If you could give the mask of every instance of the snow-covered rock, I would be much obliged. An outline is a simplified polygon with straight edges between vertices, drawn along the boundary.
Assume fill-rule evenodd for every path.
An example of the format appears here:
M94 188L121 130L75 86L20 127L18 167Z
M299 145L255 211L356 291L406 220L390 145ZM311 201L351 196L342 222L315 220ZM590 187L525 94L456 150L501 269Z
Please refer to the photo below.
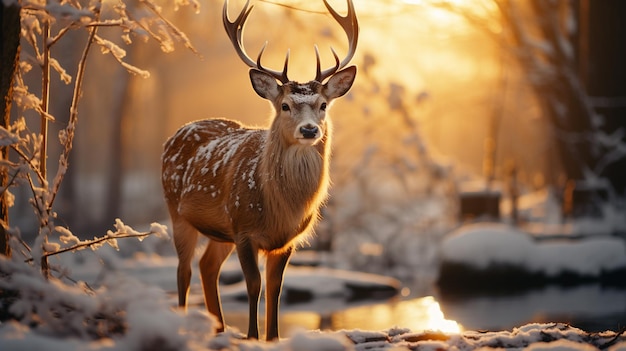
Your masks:
M565 280L569 283L576 281L601 281L611 283L619 283L626 274L626 244L622 238L607 236L595 236L573 240L564 239L554 240L535 240L529 235L509 225L497 223L476 223L463 226L452 232L442 243L441 254L442 265L439 280L441 285L458 286L474 283L482 288L500 284L504 279L510 287L518 287L527 284L543 284L553 281Z

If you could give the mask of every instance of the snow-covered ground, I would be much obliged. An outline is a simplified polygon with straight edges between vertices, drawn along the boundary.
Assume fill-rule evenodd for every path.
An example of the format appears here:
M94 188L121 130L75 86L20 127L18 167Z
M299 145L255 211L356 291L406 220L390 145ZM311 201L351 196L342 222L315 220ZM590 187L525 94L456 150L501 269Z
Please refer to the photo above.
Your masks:
M525 325L523 315L511 313L509 323L520 322L519 327L494 332L462 331L451 316L463 320L463 313L475 313L476 309L463 311L463 305L443 308L431 297L374 304L355 303L361 323L350 329L333 331L322 323L315 325L302 324L302 329L293 328L282 334L286 339L272 343L242 340L241 333L234 329L220 335L213 334L214 321L204 312L196 279L194 296L196 305L187 316L173 310L174 302L176 258L139 254L130 259L116 258L115 253L106 248L94 253L86 253L79 259L65 257L55 263L65 265L68 275L98 287L91 290L80 284L74 287L52 281L46 282L24 263L0 261L0 268L13 270L13 276L0 282L0 288L19 285L22 291L29 291L28 297L13 307L12 312L26 316L23 323L9 322L0 325L0 350L208 350L411 350L538 349L565 350L626 349L622 336L616 332L591 333L563 324L554 323ZM314 309L321 315L349 306L345 301L351 297L355 287L385 286L400 289L395 279L372 275L347 273L326 268L289 267L284 288L307 293L311 301L284 305L282 319L288 319L307 309ZM588 294L582 288L569 301L558 294L546 303L558 311L570 310ZM246 306L239 301L245 293L239 283L228 285L224 291L225 309ZM511 306L505 301L473 299L472 305L485 305L489 314L497 315ZM609 308L625 310L623 306L598 303L575 307L601 312ZM232 281L239 279L236 260L230 260L225 272ZM32 309L49 312L38 319L29 314ZM390 307L403 310L404 314L389 314ZM38 328L28 328L29 322L39 324ZM450 310L450 314L444 316L442 310ZM98 315L110 321L98 321ZM99 333L108 336L100 339ZM117 327L125 332L115 332Z
M526 350L530 351L547 350L561 351L570 350L590 351L595 350L607 350L611 351L626 350L626 338L617 332L591 333L563 324L556 323L544 324L530 324L508 331L491 332L471 331L451 334L434 331L412 331L408 329L396 327L380 331L348 330L332 332L308 331L301 331L289 338L270 343L255 341L243 340L240 334L227 332L223 334L208 337L199 343L193 342L185 343L179 333L171 339L172 333L162 333L147 326L144 332L153 336L153 343L147 344L110 339L92 342L68 338L62 339L44 335L15 322L10 322L0 326L0 347L4 350L46 350L50 351L85 350L242 350L310 351L385 350L401 351L406 350Z

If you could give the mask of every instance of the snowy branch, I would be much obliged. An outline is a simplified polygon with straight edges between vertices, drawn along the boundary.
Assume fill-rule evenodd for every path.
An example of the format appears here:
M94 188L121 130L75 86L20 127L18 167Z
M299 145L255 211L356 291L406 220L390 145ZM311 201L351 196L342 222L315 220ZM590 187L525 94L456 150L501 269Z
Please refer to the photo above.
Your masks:
M151 235L159 237L163 235L162 230L151 230L147 232L113 232L109 231L105 236L91 240L80 241L78 244L52 252L48 252L43 256L47 257L71 251L78 251L87 248L96 248L101 246L105 243L108 243L117 248L117 243L113 244L118 239L133 238L137 238L138 240L142 240Z
M61 234L60 238L63 243L76 242L72 246L61 248L59 244L49 242L45 248L46 252L41 256L48 257L68 252L73 252L82 250L88 248L94 250L99 248L105 244L108 244L118 250L117 239L135 238L141 241L147 237L153 235L157 237L168 237L167 231L167 227L158 223L152 223L149 231L143 232L136 231L131 227L124 224L121 220L117 219L115 225L116 231L108 231L106 235L89 240L80 240L67 229L63 227L56 227L55 231ZM29 258L24 262L32 262L34 258Z

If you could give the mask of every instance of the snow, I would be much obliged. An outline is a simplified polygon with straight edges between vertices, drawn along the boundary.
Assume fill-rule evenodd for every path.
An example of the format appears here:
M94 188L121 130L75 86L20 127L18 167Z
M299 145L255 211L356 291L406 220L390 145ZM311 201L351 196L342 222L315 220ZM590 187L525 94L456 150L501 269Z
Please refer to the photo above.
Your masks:
M0 147L3 147L13 145L19 142L19 136L13 133L12 133L5 128L4 127L0 127Z
M48 280L43 278L37 269L16 260L12 261L0 257L0 273L4 276L0 283L0 289L4 291L19 291L19 299L9 306L7 312L20 318L21 323L10 321L0 324L0 350L39 349L51 350L62 349L128 350L151 349L158 344L163 349L183 349L189 343L204 341L211 333L214 323L213 319L204 313L196 312L184 315L170 308L163 290L153 286L147 286L128 276L117 274L107 274L99 288L94 289L83 283L68 285L53 277Z
M308 86L302 86L307 88L303 93L299 94L289 94L288 96L295 104L299 105L303 104L310 105L314 104L319 98L321 96L318 94L313 94L313 92L309 89L308 88Z
M80 9L73 6L69 4L62 4L53 2L46 5L45 8L49 15L54 17L58 20L68 21L66 22L68 23L80 22L87 23L90 18L94 16L91 10L87 9Z
M524 268L529 272L538 273L543 273L548 276L555 276L561 273L576 273L582 276L596 276L602 272L626 269L626 247L624 241L618 237L600 236L595 236L577 240L536 241L532 237L516 228L505 224L495 223L481 223L462 226L449 235L442 244L442 261L466 265L478 269L485 269L493 265L506 265Z
M255 130L243 130L243 132L236 134L230 134L226 137L214 139L209 143L198 148L198 152L195 158L197 163L202 164L203 160L207 165L212 162L213 166L212 171L214 177L216 176L217 172L222 165L226 165L234 155L238 153L241 145L246 142L250 135L254 134ZM217 161L211 162L214 158Z
M151 349L212 350L338 351L359 350L383 351L426 350L439 351L500 350L504 349L533 351L542 350L560 351L564 350L587 351L602 349L612 351L624 350L626 346L623 336L613 332L591 333L563 324L529 324L509 331L489 332L475 332L471 331L455 334L426 331L412 332L406 329L394 328L377 332L356 330L332 332L310 331L300 331L290 338L270 343L256 341L244 340L236 333L228 332L209 338L201 343L188 343L178 334L172 338L180 343L172 343L171 332L160 335L153 344L138 344L136 339L129 337L122 341L107 339L94 342L82 342L77 339L61 339L41 334L15 322L10 322L0 326L0 347L4 350L31 350L38 349L53 350L128 350ZM158 335L148 328L156 326L150 322L140 330Z

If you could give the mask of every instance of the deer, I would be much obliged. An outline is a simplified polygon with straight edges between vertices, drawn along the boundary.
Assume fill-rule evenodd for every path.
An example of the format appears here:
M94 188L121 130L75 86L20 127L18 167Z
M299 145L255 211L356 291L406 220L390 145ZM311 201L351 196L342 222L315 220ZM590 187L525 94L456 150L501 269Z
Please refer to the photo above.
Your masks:
M271 103L274 115L268 128L260 129L245 126L237 121L221 118L203 119L186 124L165 142L162 158L162 186L173 229L173 239L178 258L177 281L179 307L186 311L192 271L191 265L199 235L208 237L208 244L199 261L199 270L206 308L218 321L217 333L224 332L225 326L218 285L221 266L235 250L243 272L249 303L248 339L259 338L258 311L262 282L259 266L259 254L265 255L266 340L279 339L278 321L279 304L285 270L295 249L307 240L320 216L320 209L328 197L332 125L326 111L333 100L349 93L356 76L356 65L346 67L354 56L358 39L359 27L352 0L347 0L347 14L343 17L324 0L326 8L348 37L348 53L342 61L331 46L335 64L322 71L319 52L316 44L316 78L306 83L291 81L287 74L289 55L288 50L282 72L266 68L260 63L267 41L255 61L246 54L242 39L245 23L252 10L248 0L237 18L231 22L228 13L228 0L224 1L222 17L225 30L239 58L248 66L251 85L257 94Z

